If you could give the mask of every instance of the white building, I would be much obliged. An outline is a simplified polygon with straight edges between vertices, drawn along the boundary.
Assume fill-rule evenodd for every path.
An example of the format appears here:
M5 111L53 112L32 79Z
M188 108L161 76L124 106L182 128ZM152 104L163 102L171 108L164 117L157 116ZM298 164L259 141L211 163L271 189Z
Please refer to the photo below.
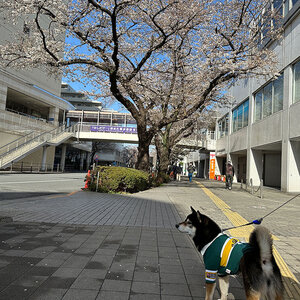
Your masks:
M277 55L281 66L280 72L281 76L275 80L251 79L240 81L230 90L231 95L238 104L217 121L216 164L216 174L225 174L225 161L230 158L235 168L235 181L252 182L257 187L262 179L264 185L279 188L283 191L292 192L300 192L300 125L299 121L300 111L300 1L293 0L287 0L282 2L279 8L283 15L284 34L281 43L268 44L268 47L272 47ZM277 6L280 1L276 1Z
M101 111L103 108L102 103L99 101L92 100L90 99L84 94L80 92L74 90L70 85L66 83L62 83L61 86L61 97L69 102L74 106L76 110L87 111Z
M0 68L0 169L6 168L11 166L11 161L15 166L17 165L28 168L44 168L48 166L53 166L55 146L64 140L67 136L61 136L61 139L54 139L57 128L64 123L66 110L75 109L70 103L60 97L61 79L50 77L42 70L38 69L14 70L7 68ZM3 20L0 21L0 43L5 43L15 32L15 28ZM45 141L50 135L45 133L51 130L51 140ZM37 135L43 135L44 140L40 137Z

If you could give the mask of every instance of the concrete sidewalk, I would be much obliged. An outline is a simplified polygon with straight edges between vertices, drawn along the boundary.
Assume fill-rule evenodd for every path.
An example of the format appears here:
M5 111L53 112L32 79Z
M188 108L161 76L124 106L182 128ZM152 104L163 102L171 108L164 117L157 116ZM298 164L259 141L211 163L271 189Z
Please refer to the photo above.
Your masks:
M191 206L210 216L223 228L233 226L230 221L196 182L189 183L185 180L132 195L113 195L78 191L74 193L13 200L1 200L0 215L11 216L15 222L0 225L0 299L163 299L204 299L204 269L200 255L193 245L189 237L176 231L174 225L185 218L190 211ZM273 243L294 274L299 279L299 207L299 200L295 200L265 219L264 223L278 239ZM202 181L213 193L246 219L250 221L266 214L292 196L271 190L262 200L234 186L232 191L225 190L223 184L219 182ZM235 299L245 299L240 278L232 278L230 292L234 294ZM215 300L220 296L217 290ZM294 299L287 295L285 299Z

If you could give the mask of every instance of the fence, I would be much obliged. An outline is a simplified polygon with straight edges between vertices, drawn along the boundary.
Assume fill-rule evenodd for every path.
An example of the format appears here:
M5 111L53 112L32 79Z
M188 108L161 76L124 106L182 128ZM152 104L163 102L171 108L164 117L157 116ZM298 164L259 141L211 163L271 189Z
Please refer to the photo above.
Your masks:
M50 172L59 172L60 170L60 165L58 164L51 164L33 163L21 162L17 162L15 163L11 163L10 167L6 168L5 171L18 172L27 173L31 173Z

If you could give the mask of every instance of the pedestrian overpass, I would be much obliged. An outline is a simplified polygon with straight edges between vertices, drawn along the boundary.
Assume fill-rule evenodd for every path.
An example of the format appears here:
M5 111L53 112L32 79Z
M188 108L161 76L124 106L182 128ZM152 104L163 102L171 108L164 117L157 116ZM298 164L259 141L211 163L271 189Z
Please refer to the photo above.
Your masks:
M10 143L0 148L0 169L4 169L28 155L39 148L44 147L42 165L46 158L46 152L47 146L52 145L57 146L68 141L104 141L116 143L138 144L138 137L136 123L132 116L128 113L109 112L69 111L67 114L67 126L63 125L49 132L39 133L33 132ZM181 140L177 145L183 148L215 150L215 142L214 133L211 133L204 135L197 135L191 138Z
M110 142L119 143L138 144L138 138L136 124L135 120L130 113L123 113L111 111L107 111L69 111L66 116L67 122L71 124L78 123L76 134L76 139L83 141L91 141L100 140ZM177 145L184 148L215 150L215 139L214 132L206 132L195 136L183 139Z
M100 125L89 123L82 123L78 124L78 128L76 132L76 138L79 140L85 140L89 141L93 140L100 140L109 142L113 142L133 144L137 144L138 142L137 128L135 127L114 126L106 125ZM207 132L204 134L202 134L189 138L182 139L177 145L183 148L200 149L215 150L215 145L214 132Z

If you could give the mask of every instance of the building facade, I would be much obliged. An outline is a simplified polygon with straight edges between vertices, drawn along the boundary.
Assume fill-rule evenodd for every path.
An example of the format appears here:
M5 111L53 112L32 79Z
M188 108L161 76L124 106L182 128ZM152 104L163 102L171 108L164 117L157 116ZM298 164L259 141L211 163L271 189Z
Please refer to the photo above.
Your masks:
M300 125L299 121L300 111L300 1L287 1L279 2L278 9L283 15L284 34L281 41L268 44L274 50L278 57L280 68L280 76L272 80L264 80L260 78L251 78L237 82L230 92L237 105L233 107L217 121L216 162L216 174L224 174L226 160L231 160L235 168L235 181L251 183L255 186L259 186L262 179L264 185L277 188L287 192L300 192Z
M12 152L12 147L20 148L20 144L24 142L29 143L29 137L40 135L55 130L65 122L65 112L74 108L71 104L60 97L60 92L61 78L48 76L45 70L39 68L16 70L6 67L0 67L0 168L5 168L8 164L8 160L4 159L5 154L7 159L7 148ZM39 146L35 144L36 147L27 147L27 150L23 149L22 155L17 155L17 151L15 151L15 156L11 163L25 168L29 166L34 169L53 165L55 149L55 145L45 144L40 143ZM5 43L13 37L17 31L22 29L11 24L3 18L1 18L0 25L0 43Z

